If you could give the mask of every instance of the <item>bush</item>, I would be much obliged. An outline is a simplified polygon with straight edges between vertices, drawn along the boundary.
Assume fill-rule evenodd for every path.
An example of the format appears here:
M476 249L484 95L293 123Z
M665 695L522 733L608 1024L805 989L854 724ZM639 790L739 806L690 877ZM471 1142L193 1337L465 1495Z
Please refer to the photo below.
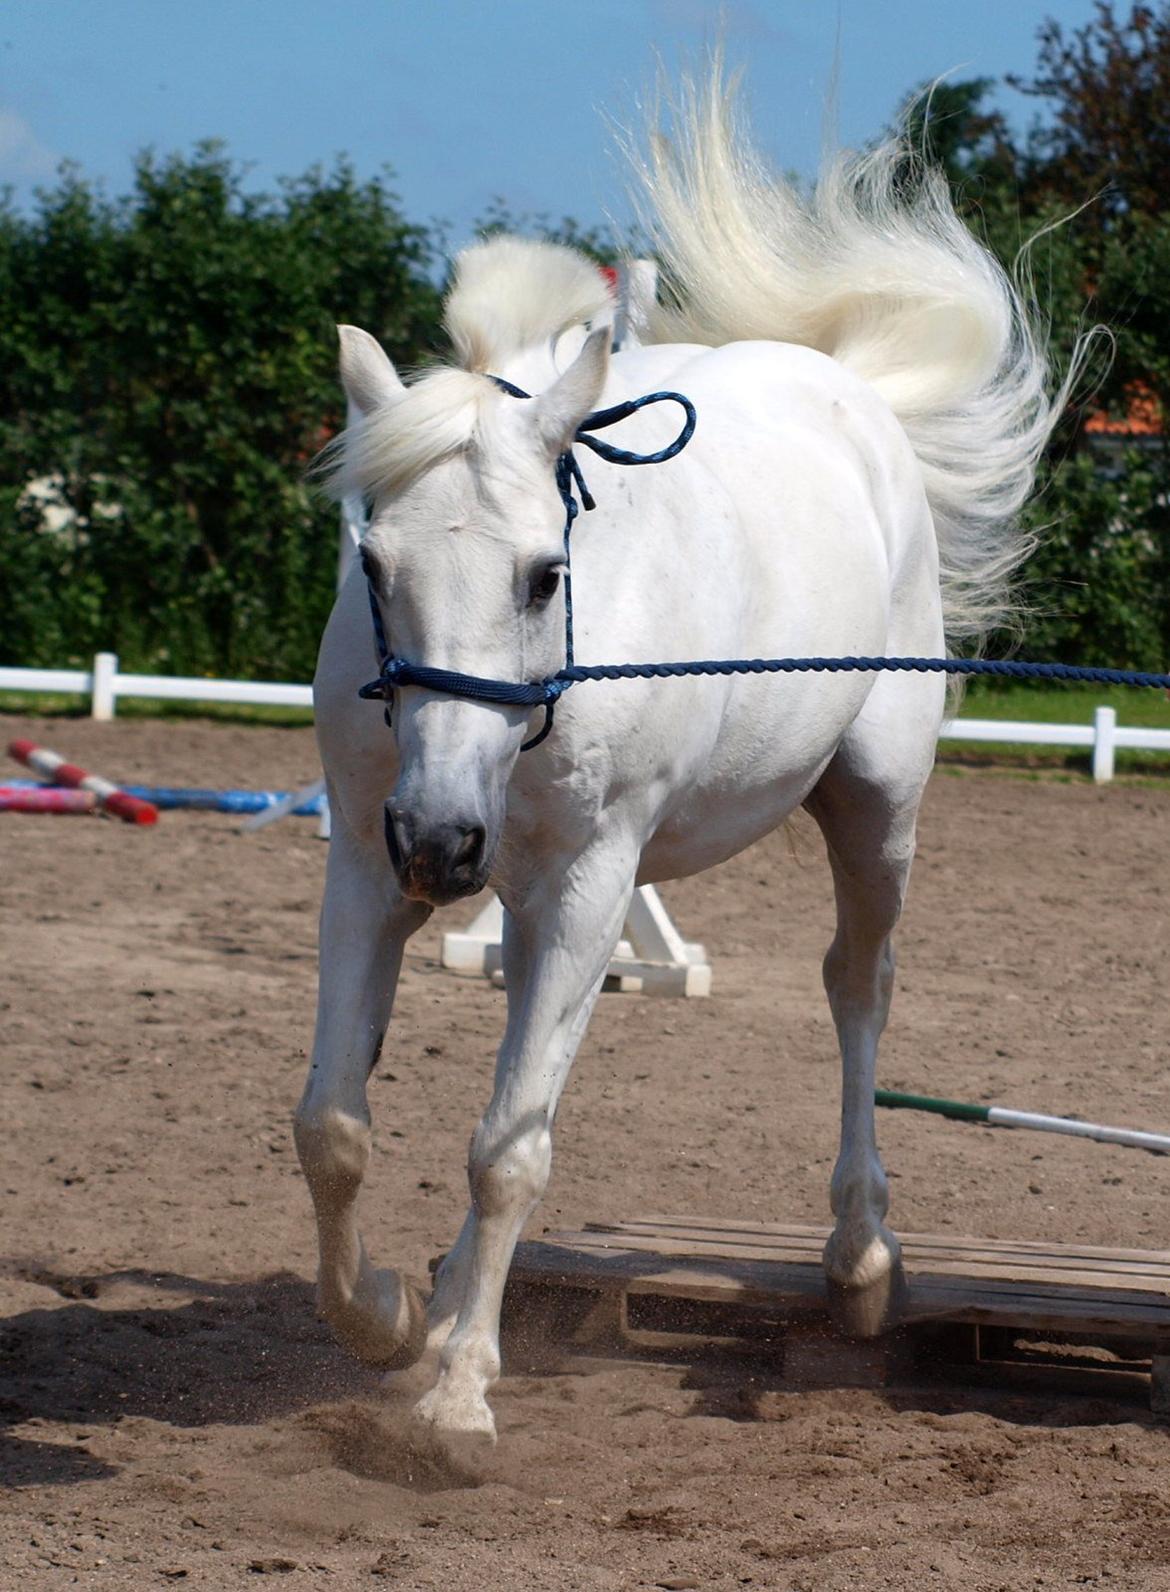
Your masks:
M1118 476L1106 476L1091 456L1085 452L1050 470L1028 512L1041 531L1040 546L1025 570L1027 613L1021 650L1031 657L1096 666L1159 670L1170 655L1170 574L1165 462L1160 451L1152 457L1130 454Z
M283 184L277 196L244 194L240 171L212 144L190 158L140 159L132 195L112 204L70 171L27 220L8 207L0 211L0 566L5 587L4 661L59 666L113 646L129 669L307 679L335 588L336 511L305 487L304 467L341 422L334 323L348 320L374 331L397 360L414 361L435 347L439 310L430 237L404 220L384 179L358 183L347 163ZM48 514L29 498L30 481L51 501Z

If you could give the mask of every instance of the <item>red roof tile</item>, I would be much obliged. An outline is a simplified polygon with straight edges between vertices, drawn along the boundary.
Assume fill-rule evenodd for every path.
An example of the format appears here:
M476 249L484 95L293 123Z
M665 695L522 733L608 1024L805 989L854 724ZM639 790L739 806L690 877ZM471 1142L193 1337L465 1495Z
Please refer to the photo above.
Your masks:
M1126 414L1122 417L1110 415L1102 410L1093 411L1086 421L1085 431L1091 435L1106 437L1161 437L1163 430L1162 406L1158 398L1143 382L1133 382L1126 386Z

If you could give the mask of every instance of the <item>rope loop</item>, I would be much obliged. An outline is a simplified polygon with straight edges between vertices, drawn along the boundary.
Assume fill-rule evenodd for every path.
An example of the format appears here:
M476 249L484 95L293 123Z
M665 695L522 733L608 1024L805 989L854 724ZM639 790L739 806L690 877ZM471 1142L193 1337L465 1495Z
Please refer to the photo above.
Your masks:
M557 457L554 474L565 515L564 531L565 571L563 582L565 613L565 669L541 682L511 683L414 664L391 654L372 582L366 582L379 667L378 677L358 689L361 699L383 699L385 721L390 725L394 690L409 684L477 701L519 706L545 706L545 720L539 732L520 747L523 752L539 744L551 733L555 703L573 681L568 672L574 668L571 531L579 510L592 511L596 506L571 447ZM575 437L608 462L630 465L659 463L675 457L690 440L696 425L696 411L690 401L681 394L665 391L653 393L586 415L576 428ZM671 444L651 454L639 455L587 435L591 430L606 429L651 404L666 401L676 402L685 410L685 425ZM531 395L502 377L489 377L502 391L519 399L530 399Z
M697 422L697 413L691 401L681 394L670 391L658 391L594 412L586 417L577 428L576 439L607 461L624 465L645 465L665 462L675 457L691 441ZM666 401L677 403L683 408L685 416L684 425L674 440L665 447L649 454L637 454L587 434L614 425L647 406Z

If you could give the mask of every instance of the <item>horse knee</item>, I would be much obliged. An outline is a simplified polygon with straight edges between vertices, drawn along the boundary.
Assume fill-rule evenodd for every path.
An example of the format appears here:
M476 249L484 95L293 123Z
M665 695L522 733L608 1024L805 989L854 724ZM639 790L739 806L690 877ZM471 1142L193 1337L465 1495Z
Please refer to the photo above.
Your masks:
M302 1101L294 1119L294 1137L302 1168L314 1196L325 1195L343 1199L355 1197L364 1177L371 1153L372 1135L369 1122L334 1107L321 1108Z
M481 1125L473 1138L469 1158L469 1184L477 1213L482 1217L490 1217L531 1207L541 1196L547 1183L551 1164L551 1135L545 1125L501 1139L497 1134L489 1132Z

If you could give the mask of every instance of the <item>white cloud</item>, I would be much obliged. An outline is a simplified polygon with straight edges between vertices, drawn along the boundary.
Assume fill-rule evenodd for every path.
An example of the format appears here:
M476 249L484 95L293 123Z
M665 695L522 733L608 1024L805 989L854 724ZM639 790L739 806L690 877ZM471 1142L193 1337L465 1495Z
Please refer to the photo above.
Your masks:
M24 118L12 110L0 107L0 181L18 182L37 181L52 177L59 163L59 156L42 144Z

